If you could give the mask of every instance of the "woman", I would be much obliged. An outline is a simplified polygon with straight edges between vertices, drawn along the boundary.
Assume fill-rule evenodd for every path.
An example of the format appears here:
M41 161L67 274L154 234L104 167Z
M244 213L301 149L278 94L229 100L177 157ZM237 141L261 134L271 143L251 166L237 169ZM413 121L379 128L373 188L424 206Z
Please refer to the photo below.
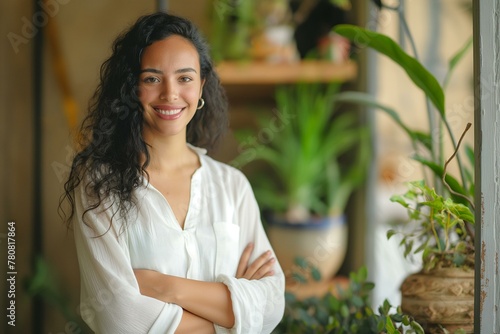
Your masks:
M261 224L257 205L248 181L240 171L207 157L205 149L213 146L227 126L227 102L209 57L207 46L193 24L184 19L164 13L156 13L141 18L114 42L112 55L101 67L101 80L82 128L85 140L81 151L75 156L64 197L70 204L68 223L73 220L74 232L81 276L81 316L91 329L99 333L270 333L280 320L284 309L284 275L274 256Z

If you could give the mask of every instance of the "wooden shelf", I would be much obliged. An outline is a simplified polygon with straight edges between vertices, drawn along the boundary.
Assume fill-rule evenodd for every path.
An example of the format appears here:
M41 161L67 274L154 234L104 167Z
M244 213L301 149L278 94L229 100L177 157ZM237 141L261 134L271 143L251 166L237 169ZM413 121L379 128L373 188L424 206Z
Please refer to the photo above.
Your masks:
M355 78L357 74L357 68L355 63L351 61L340 64L327 61L302 61L298 63L277 63L277 64L265 62L228 62L230 61L221 62L217 67L217 71L223 85L246 85L251 84L255 85L276 84L284 84L300 82L343 82L351 80Z

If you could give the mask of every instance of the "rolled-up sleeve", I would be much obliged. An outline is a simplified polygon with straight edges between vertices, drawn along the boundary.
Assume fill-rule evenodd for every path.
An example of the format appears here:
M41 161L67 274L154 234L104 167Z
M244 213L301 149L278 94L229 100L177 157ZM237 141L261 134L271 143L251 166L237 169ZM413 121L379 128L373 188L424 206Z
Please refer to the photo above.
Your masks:
M227 329L216 326L216 333L231 333L246 334L271 333L281 320L284 312L285 302L284 294L285 284L284 274L277 259L274 268L274 275L257 280L238 279L229 275L218 275L217 281L224 283L230 291L235 321L233 328ZM262 225L260 217L260 212L251 187L246 178L242 176L237 187L239 201L238 201L235 219L240 227L240 254L249 242L254 242L254 250L250 259L250 263L267 250L273 250Z
M76 207L74 229L74 235L80 271L81 289L80 311L82 318L95 333L111 334L116 333L174 333L181 320L183 309L177 305L163 302L140 294L139 286L135 277L126 245L126 232L118 227L119 219L117 213L113 219L113 224L110 228L110 223L113 213L109 202L103 204L95 210L88 211L85 215L85 224L82 220L82 214L88 205L84 189L81 187L75 191L75 203Z
M280 321L283 315L284 309L284 301L283 284L280 278L275 276L256 280L237 279L226 275L220 275L217 280L225 284L230 291L235 319L235 325L230 330L216 325L217 333L271 333Z

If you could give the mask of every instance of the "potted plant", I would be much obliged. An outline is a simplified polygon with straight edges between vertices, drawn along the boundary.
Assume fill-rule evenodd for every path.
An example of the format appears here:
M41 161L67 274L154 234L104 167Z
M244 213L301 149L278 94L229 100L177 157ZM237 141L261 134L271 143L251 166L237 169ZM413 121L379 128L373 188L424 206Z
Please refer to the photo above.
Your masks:
M370 293L375 284L367 281L367 269L363 267L356 272L350 272L347 288L336 287L335 291L331 290L320 297L311 297L303 299L298 298L291 292L286 292L286 303L284 317L272 334L314 334L318 333L327 334L340 334L344 333L357 334L370 334L385 333L389 334L404 333L424 334L424 330L418 322L410 316L404 313L400 307L393 307L386 299L377 310L373 310L370 301ZM303 269L312 271L313 267L303 261L297 261L297 265ZM314 274L307 278L319 279Z
M407 209L409 219L404 226L400 227L399 231L389 230L387 234L388 239L397 234L402 236L400 245L404 247L404 256L421 255L423 270L407 277L402 284L402 309L413 316L432 332L445 329L452 333L460 329L465 333L473 333L474 297L474 235L469 225L474 223L474 215L469 207L437 194L435 190L429 187L422 181L408 183L409 189L405 194L392 196L391 201L399 203Z
M401 286L403 310L411 314L432 332L443 333L457 329L459 333L473 333L474 275L474 234L470 224L474 224L473 205L474 186L473 173L462 163L459 150L461 142L470 125L466 129L457 143L446 116L444 89L434 76L427 71L416 58L412 57L402 50L399 45L387 36L355 26L344 25L334 28L337 33L353 41L362 41L365 46L370 47L393 60L404 69L416 86L423 91L429 102L427 110L429 122L429 131L415 131L402 122L398 112L378 102L367 94L356 92L346 92L337 99L347 102L360 103L387 112L408 135L417 153L412 157L434 176L422 182L411 182L409 191L402 196L396 196L391 199L408 208L409 221L402 229L403 238L401 244L405 248L404 255L414 254L422 252L423 268L418 274L409 276ZM445 129L455 151L450 159L444 163L443 141L446 137L432 130ZM470 39L450 61L448 75L443 84L445 88L452 70L471 45ZM448 163L456 157L460 178L455 178L447 173ZM472 148L465 148L472 167L474 163ZM388 236L394 235L394 231L389 231ZM437 318L443 314L447 319ZM442 301L454 297L453 301ZM434 119L437 110L438 121Z
M347 241L347 224L343 214L347 201L354 190L361 185L364 179L368 158L367 129L357 125L355 115L339 111L336 99L340 84L298 84L278 87L275 94L277 116L270 115L260 120L257 132L266 129L272 132L266 138L250 149L245 149L232 163L240 167L250 162L256 167L253 173L249 171L249 177L254 186L256 197L264 213L265 220L268 224L268 235L279 260L286 273L291 274L295 257L305 258L316 265L324 278L331 278L341 265L345 256ZM240 143L244 143L249 136L248 132L239 134ZM346 160L345 154L356 150L355 159ZM282 119L279 125L274 121ZM253 137L259 137L253 130Z
M211 22L210 41L212 56L215 62L227 59L248 59L250 55L250 41L252 32L256 24L256 18L254 14L254 5L252 1L245 0L241 1L225 0L213 0L211 7Z
M217 62L224 60L246 61L294 62L298 60L298 54L293 37L293 28L288 0L213 0L211 8L211 20L210 42L213 59Z

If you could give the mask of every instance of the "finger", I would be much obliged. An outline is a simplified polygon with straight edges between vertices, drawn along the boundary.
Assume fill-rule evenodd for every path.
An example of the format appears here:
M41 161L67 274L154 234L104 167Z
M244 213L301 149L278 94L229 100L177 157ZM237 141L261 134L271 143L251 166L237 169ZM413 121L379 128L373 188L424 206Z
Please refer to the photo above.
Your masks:
M254 243L249 243L245 248L241 256L238 266L236 276L236 278L242 278L244 275L247 268L249 259L252 253L254 247Z
M261 255L253 262L250 265L247 269L244 274L244 278L250 279L270 258L272 254L271 251L266 251Z
M274 275L274 271L273 270L275 262L275 258L271 258L255 272L250 279L261 279L261 278Z

